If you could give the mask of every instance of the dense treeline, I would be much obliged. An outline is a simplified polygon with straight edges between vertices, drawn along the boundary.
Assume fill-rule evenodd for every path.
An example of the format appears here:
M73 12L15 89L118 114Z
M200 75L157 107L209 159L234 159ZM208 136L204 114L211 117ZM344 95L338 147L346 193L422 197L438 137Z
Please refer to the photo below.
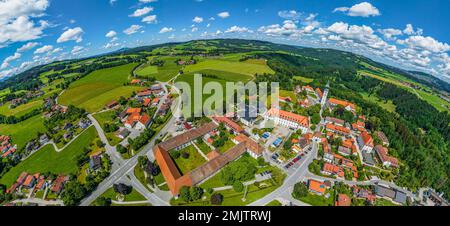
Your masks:
M366 128L372 131L382 131L390 138L390 154L399 158L403 164L395 182L399 185L414 189L431 186L439 191L445 192L447 199L450 194L450 156L448 148L450 115L446 112L439 112L428 103L420 99L416 95L405 90L369 77L362 77L357 75L358 66L354 64L343 65L335 62L335 57L315 56L322 59L318 60L283 54L265 54L264 58L269 59L268 64L276 71L276 75L266 76L257 76L257 81L279 81L282 89L291 90L298 82L291 78L296 75L315 79L311 85L322 88L329 80L331 87L331 95L340 98L351 101L358 105L368 120ZM396 107L396 113L388 112L376 104L364 100L360 94L363 92L375 94L386 100L392 100Z

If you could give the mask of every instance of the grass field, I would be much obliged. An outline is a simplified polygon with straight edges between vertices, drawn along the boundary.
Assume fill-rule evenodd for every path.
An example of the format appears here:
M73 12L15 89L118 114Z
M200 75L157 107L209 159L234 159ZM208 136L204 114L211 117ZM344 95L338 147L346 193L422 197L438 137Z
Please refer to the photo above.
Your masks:
M47 145L24 161L20 162L17 166L14 167L0 179L0 184L4 184L8 187L12 185L17 178L22 172L35 173L51 172L57 174L74 174L77 172L78 168L76 160L76 156L83 151L83 147L89 147L89 146L97 136L96 129L92 127L88 129L65 149L58 153L54 149L52 145Z
M185 73L189 73L194 72L205 70L213 70L241 74L249 76L253 76L256 74L265 74L263 73L273 74L274 72L271 68L264 64L259 64L240 62L236 62L221 60L212 60L209 59L198 62L196 65L190 65L185 68Z
M132 189L132 192L124 197L124 202L140 201L144 201L146 200L144 196L143 196L138 192L134 189ZM109 198L112 200L118 201L117 198L118 194L115 192L113 188L111 188L101 195L101 197Z
M159 60L163 60L165 64L161 67L151 66L145 66L139 70L137 72L138 75L150 77L154 77L156 80L165 82L168 81L176 76L182 68L183 67L178 65L174 62L180 57L160 57Z
M293 78L296 80L306 83L310 83L314 81L314 79L304 77L300 76L294 76Z
M44 120L41 115L37 115L28 119L17 124L10 125L4 124L0 124L0 134L7 135L11 136L13 143L18 145L19 149L25 146L29 140L33 139L37 136L38 132L44 132L45 130L44 124Z
M300 201L307 203L313 206L334 206L334 190L328 191L330 194L330 198L326 198L323 196L321 196L310 193L305 197L300 198Z
M377 98L376 95L373 95L369 96L369 94L365 93L364 93L360 95L362 95L364 99L377 104L383 108L390 112L395 112L396 107L391 100L390 100L386 102L382 100Z
M38 109L42 106L43 102L43 100L41 99L36 99L38 100L31 101L25 104L24 104L12 109L8 108L10 107L10 103L0 106L0 114L7 116L10 116L15 115L13 116L19 117L24 115L36 109Z
M145 76L150 77L158 73L158 67L156 66L149 65L145 65L136 70L136 74L140 76Z
M108 103L122 96L129 96L134 91L140 90L143 88L131 86L123 86L124 83L128 82L131 71L136 65L135 63L96 71L73 83L59 98L60 103L64 105L73 105L85 109L89 112L95 112L100 110Z
M186 174L200 166L205 163L206 163L206 160L199 154L197 150L194 146L191 145L187 147L179 151L181 152L179 153L186 152L189 154L189 158L185 159L181 156L177 159L175 159L175 162L178 167L179 168L182 175Z
M115 111L107 111L93 115L94 117L98 122L101 126L103 128L106 123L111 124L115 122ZM115 132L106 133L105 131L105 134L111 146L114 146L121 142L121 139L116 136Z

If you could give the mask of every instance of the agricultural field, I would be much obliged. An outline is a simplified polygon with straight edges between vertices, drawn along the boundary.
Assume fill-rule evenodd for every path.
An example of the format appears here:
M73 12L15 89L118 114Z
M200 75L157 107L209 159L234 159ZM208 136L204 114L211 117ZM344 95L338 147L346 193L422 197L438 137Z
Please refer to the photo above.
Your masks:
M59 98L60 103L64 105L73 105L77 107L86 109L89 112L95 112L100 110L108 103L122 96L130 96L133 91L138 91L142 89L142 87L127 86L123 86L123 84L127 83L133 69L138 64L129 64L121 66L99 70L92 73L73 83Z
M263 73L273 74L274 72L271 68L264 64L258 64L242 62L236 62L221 60L214 60L208 59L206 60L202 60L196 64L187 66L184 71L186 73L196 72L204 70L213 70L233 73L237 74L241 74L253 77L255 74L265 74Z
M17 144L19 149L25 146L28 142L30 140L36 137L39 132L45 132L44 121L41 115L37 115L17 124L0 124L0 133L4 135L9 135L12 139L14 144Z
M152 77L159 81L163 81L164 82L168 81L176 76L182 68L183 67L178 65L174 62L181 57L159 57L161 58L156 58L156 59L165 61L164 62L164 66L160 67L150 65L146 65L139 68L136 72L136 74L141 76L148 77Z
M10 102L2 106L0 106L0 114L7 116L14 116L19 117L24 115L36 109L38 109L42 106L43 102L42 98L40 98L33 101L31 101L25 104L20 105L15 108L10 109Z
M0 184L4 184L8 187L11 186L20 174L25 171L31 174L36 173L41 173L50 172L56 174L75 174L78 169L76 158L82 152L84 147L89 147L98 136L94 127L88 129L66 148L60 152L56 152L52 145L48 145L43 148L15 166L0 179Z

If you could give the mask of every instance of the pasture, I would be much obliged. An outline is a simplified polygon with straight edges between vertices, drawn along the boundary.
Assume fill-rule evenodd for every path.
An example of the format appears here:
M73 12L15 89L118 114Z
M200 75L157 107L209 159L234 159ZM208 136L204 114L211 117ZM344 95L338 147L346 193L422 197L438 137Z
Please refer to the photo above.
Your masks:
M187 73L195 72L203 70L213 70L241 74L248 76L252 76L252 77L256 74L263 74L265 73L272 74L275 72L266 65L250 63L240 62L227 61L223 60L216 60L206 59L208 60L203 60L194 65L190 65L185 68L184 72Z
M53 146L48 145L32 155L24 161L21 162L4 175L0 180L0 184L4 184L8 187L11 186L22 172L33 173L41 173L50 172L56 174L64 174L64 175L77 173L78 168L76 158L78 154L82 153L84 147L89 147L97 136L96 129L92 127L88 129L66 148L59 153L54 150Z
M134 91L138 91L142 89L141 87L125 86L123 84L127 83L133 69L137 64L134 63L121 66L99 70L98 70L75 82L59 97L59 102L64 105L73 105L77 107L83 108L92 113L100 110L108 103L122 96L129 96Z
M38 132L45 132L44 121L41 115L37 115L28 119L17 124L9 125L11 124L0 124L0 134L7 135L11 136L13 143L18 145L19 149L25 146L29 140L33 139L37 136Z

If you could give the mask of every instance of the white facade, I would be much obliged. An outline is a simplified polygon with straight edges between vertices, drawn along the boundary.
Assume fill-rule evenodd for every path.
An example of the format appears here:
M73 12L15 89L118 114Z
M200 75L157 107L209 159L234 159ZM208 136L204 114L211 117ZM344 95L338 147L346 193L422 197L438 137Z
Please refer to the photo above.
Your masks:
M273 117L267 114L263 117L267 120L272 120L278 125L279 125L290 128L303 131L302 132L302 133L306 133L308 132L308 128L304 127L296 122L288 120L283 119L279 117Z

